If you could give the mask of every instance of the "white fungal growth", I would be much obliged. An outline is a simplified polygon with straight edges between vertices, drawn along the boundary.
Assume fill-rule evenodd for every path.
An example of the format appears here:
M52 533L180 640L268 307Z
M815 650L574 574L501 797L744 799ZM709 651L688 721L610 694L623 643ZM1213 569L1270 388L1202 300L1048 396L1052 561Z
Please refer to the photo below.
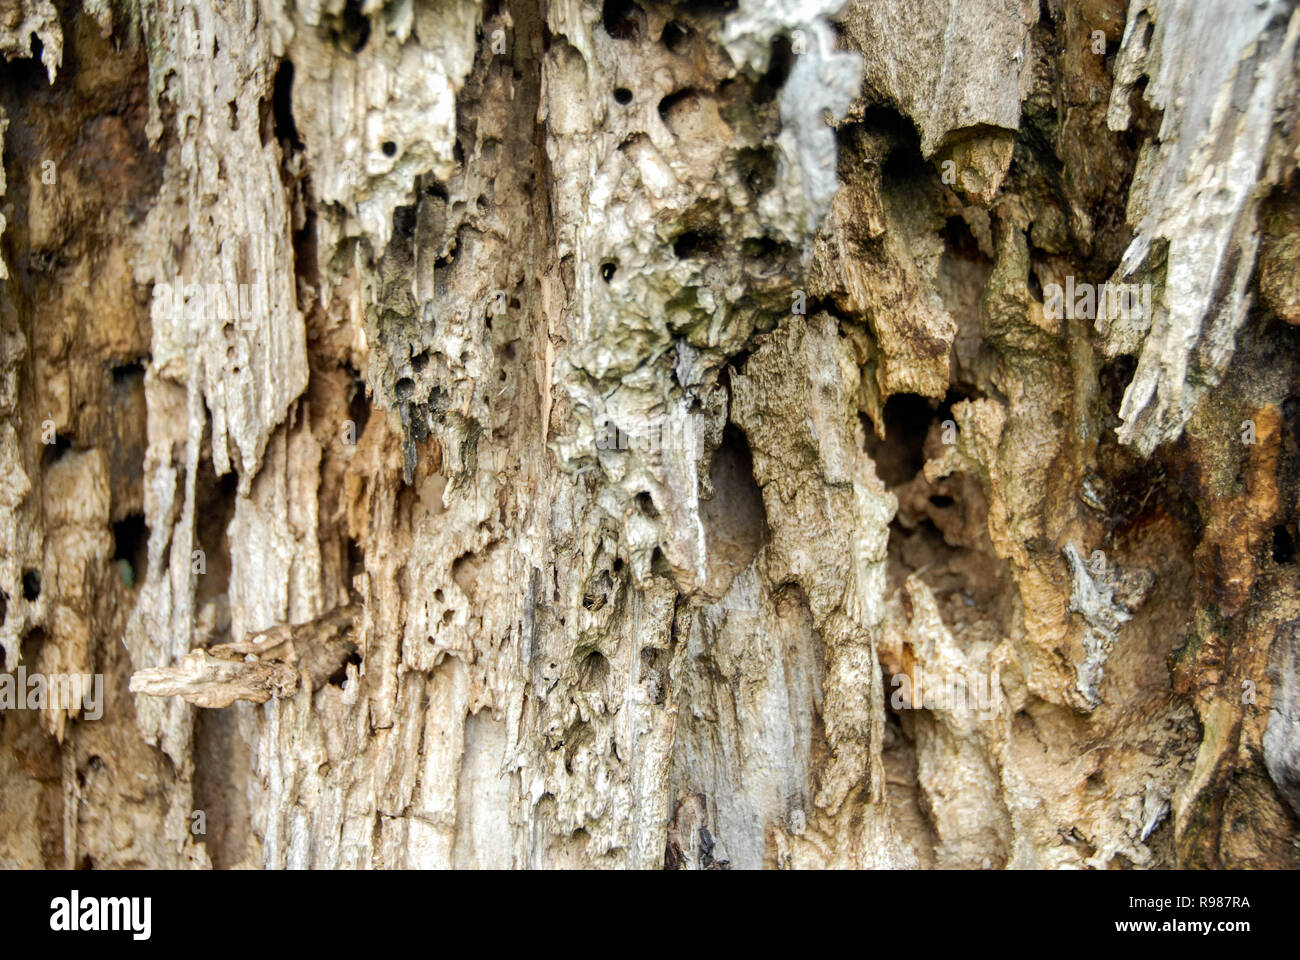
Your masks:
M1063 552L1070 567L1072 582L1069 609L1082 615L1088 625L1083 637L1085 661L1077 667L1077 688L1091 707L1101 704L1099 689L1103 676L1103 667L1118 636L1120 626L1131 619L1130 611L1115 598L1114 568L1104 556L1095 556L1097 561L1090 566L1073 544L1067 544Z

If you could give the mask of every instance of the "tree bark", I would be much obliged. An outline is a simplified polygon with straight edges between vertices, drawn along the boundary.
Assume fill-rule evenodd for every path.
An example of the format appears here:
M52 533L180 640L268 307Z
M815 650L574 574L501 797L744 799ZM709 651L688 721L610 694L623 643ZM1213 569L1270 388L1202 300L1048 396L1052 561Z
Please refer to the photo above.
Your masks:
M0 702L0 865L32 867L1300 867L1300 591L1295 552L1300 464L1300 218L1296 3L1285 0L752 0L317 0L179 4L163 0L0 0L0 651L13 675L103 675L101 700Z

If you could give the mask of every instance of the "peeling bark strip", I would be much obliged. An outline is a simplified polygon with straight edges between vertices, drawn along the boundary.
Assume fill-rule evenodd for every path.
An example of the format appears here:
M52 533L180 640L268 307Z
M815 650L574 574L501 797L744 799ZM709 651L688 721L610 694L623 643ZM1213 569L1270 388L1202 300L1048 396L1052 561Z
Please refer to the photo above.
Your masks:
M0 866L281 868L1300 867L1297 496L1300 485L1300 219L1296 3L1182 0L564 0L198 3L0 1L0 643L6 672L105 679L94 709L60 698L0 713Z
M356 612L342 607L320 621L291 626L283 625L238 642L215 645L210 654L202 649L189 652L176 667L139 670L131 678L130 691L157 697L177 696L199 707L224 708L238 699L262 704L272 697L291 697L299 687L300 670L315 688L323 685L356 655L356 647L346 637Z

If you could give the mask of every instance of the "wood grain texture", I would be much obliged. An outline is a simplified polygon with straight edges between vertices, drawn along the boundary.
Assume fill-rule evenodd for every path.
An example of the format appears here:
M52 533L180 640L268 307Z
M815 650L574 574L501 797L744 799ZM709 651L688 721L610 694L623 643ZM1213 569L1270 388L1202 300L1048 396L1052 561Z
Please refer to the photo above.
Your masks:
M235 868L1025 868L1296 867L1297 861L1296 558L1300 435L1296 309L1295 4L1129 0L745 0L717 5L634 0L186 3L0 1L0 645L7 670L105 675L102 718L76 706L0 711L0 865ZM1151 283L1152 315L1103 308L1054 310L1050 290Z

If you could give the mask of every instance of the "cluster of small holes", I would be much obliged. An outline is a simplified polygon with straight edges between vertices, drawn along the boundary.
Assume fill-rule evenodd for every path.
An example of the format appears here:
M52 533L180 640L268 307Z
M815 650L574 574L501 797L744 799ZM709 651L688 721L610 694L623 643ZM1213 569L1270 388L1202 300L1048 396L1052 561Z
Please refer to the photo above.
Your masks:
M677 21L671 21L665 25L661 35L661 39L664 45L670 52L680 55L684 53L690 37L691 32L689 28Z
M606 0L602 13L602 23L607 34L615 39L634 41L639 39L644 15L639 6L631 0Z
M712 234L700 231L690 230L682 233L675 240L673 246L675 256L679 259L686 259L704 257L716 255L719 245L718 238Z
M761 259L777 255L780 249L780 244L769 236L754 238L746 238L742 244L742 256L751 259Z
M695 95L696 91L688 87L669 94L663 97L658 104L658 112L662 120L667 121L670 113L677 104L682 102Z

